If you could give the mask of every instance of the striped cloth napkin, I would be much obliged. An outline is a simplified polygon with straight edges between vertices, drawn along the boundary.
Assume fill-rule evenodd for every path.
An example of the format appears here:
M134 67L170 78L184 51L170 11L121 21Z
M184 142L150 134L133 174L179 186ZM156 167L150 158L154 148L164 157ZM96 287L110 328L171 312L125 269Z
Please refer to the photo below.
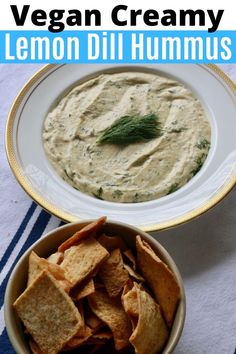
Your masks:
M187 315L185 328L181 339L174 354L236 354L236 341L235 337L236 329L236 274L235 270L236 258L236 239L235 235L236 225L236 194L234 190L230 196L214 209L200 218L178 228L166 231L157 235L158 239L168 250L174 258L183 276L187 295ZM3 307L5 290L9 276L16 263L27 248L45 233L62 224L60 220L52 216L31 201L15 180L9 168L4 150L4 133L7 114L15 96L26 81L35 71L39 69L41 65L0 65L0 202L0 354L15 354L8 338L4 322ZM236 65L225 65L221 67L236 81Z
M33 202L30 205L16 231L10 238L8 235L9 242L3 253L1 251L0 270L1 270L0 277L0 330L1 334L0 339L0 353L9 354L15 353L9 341L3 319L3 307L5 291L9 277L15 265L24 252L45 233L63 224L60 220L52 216L43 210ZM14 204L18 207L17 203Z
M4 320L4 309L3 305L6 286L11 272L21 255L38 239L45 233L60 225L61 221L46 212L29 198L18 184L15 179L9 167L5 153L4 142L4 133L7 114L14 99L24 84L42 65L0 65L0 354L13 354L15 352L10 343L7 335Z

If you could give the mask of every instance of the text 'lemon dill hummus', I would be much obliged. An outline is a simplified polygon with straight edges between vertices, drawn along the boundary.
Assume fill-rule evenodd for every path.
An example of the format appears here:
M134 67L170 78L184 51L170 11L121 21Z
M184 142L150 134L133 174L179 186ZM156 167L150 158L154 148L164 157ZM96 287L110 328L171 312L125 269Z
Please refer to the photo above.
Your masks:
M90 80L76 87L60 101L52 111L48 113L44 123L43 138L46 153L50 161L60 176L76 189L95 197L114 202L138 202L151 200L159 198L175 191L188 182L201 168L207 156L210 146L211 130L210 125L203 108L198 100L191 91L177 81L149 73L137 72L121 72L123 73L104 74ZM99 144L98 142L105 130L112 126L120 118L126 116L132 117L136 116L140 117L150 115L156 116L160 135L149 140L145 140L124 144L107 143Z

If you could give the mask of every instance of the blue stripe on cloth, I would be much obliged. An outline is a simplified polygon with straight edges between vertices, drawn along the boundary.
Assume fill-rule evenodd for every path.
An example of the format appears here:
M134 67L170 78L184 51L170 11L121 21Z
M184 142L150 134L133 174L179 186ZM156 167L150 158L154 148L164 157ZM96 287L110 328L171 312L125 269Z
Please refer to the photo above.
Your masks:
M1 336L1 340L0 353L5 354L14 354L16 353L11 344L8 337L7 333L6 328L5 328Z
M19 240L23 233L27 225L35 210L37 206L37 204L33 202L32 203L25 216L17 231L13 237L2 258L0 262L0 271L2 270L6 263L15 246Z
M12 265L0 288L0 308L2 307L4 300L4 296L8 280L11 273L17 262L24 252L36 241L40 238L48 223L51 216L51 215L46 212L47 211L42 210L39 215L30 233L21 250ZM0 353L7 354L13 354L15 353L10 342L5 328L4 330L0 337Z
M28 237L23 246L12 265L7 275L3 281L0 287L0 308L2 307L4 300L4 296L8 280L11 273L17 262L22 255L33 243L39 239L48 223L49 219L50 219L51 215L46 212L47 211L42 210L39 215Z

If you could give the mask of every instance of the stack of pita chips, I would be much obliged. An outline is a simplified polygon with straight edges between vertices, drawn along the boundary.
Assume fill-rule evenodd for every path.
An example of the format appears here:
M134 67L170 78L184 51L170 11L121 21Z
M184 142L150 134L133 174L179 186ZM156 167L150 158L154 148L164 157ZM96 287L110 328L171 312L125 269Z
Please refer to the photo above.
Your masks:
M40 257L32 251L29 258L28 282L25 290L14 303L14 307L23 323L32 353L37 354L55 354L63 352L74 353L122 353L155 354L161 352L168 340L169 332L173 323L180 296L180 291L177 281L169 268L140 236L136 236L136 250L129 249L122 238L116 235L108 236L102 232L107 218L103 217L77 232L59 246L57 251L46 259Z

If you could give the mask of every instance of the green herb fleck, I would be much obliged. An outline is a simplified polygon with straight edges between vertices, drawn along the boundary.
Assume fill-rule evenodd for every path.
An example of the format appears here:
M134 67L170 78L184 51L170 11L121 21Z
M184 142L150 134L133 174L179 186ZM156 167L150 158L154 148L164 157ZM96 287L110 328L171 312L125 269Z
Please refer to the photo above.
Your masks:
M171 130L170 132L173 133L179 133L184 131L185 130L187 129L184 127L181 127L172 129Z
M179 189L179 184L177 183L175 183L171 185L167 194L168 195L175 192Z
M106 129L98 139L97 143L101 144L104 143L108 143L120 145L129 144L142 141L147 141L155 138L161 135L161 131L158 120L157 116L154 114L147 114L149 115L141 116L137 115L131 116L124 116L116 120L110 127Z
M70 172L66 169L64 169L64 171L66 175L69 179L73 181L73 176L74 178L75 173Z
M123 192L119 190L115 190L113 193L113 197L116 198L120 198L123 194Z
M133 200L134 203L137 203L139 200L139 194L137 193L135 193Z
M92 194L98 199L103 200L102 196L103 192L103 188L101 186L97 191L97 192Z
M201 169L204 162L207 156L204 152L203 154L196 158L198 159L195 160L196 166L191 172L192 176L195 176L200 170Z
M198 142L197 147L200 149L207 149L205 148L209 149L210 147L210 143L207 139L203 138L205 139L202 139Z
M76 189L76 190L80 191L80 189L78 187L74 186L72 187Z

